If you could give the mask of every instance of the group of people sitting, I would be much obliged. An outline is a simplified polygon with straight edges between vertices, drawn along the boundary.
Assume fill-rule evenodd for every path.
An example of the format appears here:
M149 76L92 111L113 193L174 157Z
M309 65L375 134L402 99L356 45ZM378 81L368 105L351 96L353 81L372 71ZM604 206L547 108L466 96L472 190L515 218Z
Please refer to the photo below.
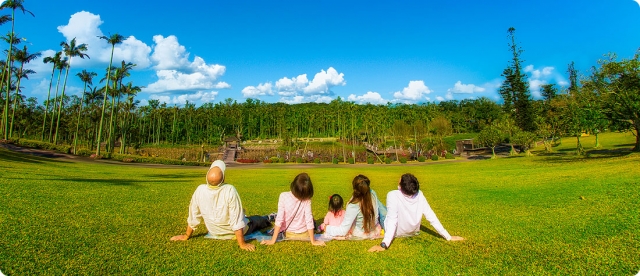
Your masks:
M312 245L324 246L325 240L338 239L372 239L383 238L381 244L371 247L370 252L387 250L395 237L419 235L421 219L423 215L443 238L450 241L464 240L458 236L451 236L441 224L419 188L419 181L411 174L405 174L400 178L398 189L387 193L387 206L380 202L375 192L370 186L370 181L365 175L357 175L352 182L353 193L345 208L343 198L336 193L329 198L329 211L321 223L315 222L312 214L311 201L314 191L309 174L303 173L296 176L290 186L290 191L280 194L277 213L267 216L246 216L238 193L232 185L224 183L225 162L218 160L213 162L206 176L207 184L200 185L193 194L189 208L186 234L171 237L171 241L188 240L202 219L208 231L207 237L217 239L236 239L240 248L244 250L254 251L256 247L244 238L274 226L267 232L270 237L260 242L265 245L273 245L280 239L297 240L309 240Z

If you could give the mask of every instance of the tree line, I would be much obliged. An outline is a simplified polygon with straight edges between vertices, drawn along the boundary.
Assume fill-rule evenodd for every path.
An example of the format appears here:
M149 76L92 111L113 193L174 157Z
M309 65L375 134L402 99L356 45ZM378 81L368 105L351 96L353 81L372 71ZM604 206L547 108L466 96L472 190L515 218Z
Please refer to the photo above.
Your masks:
M149 145L221 144L225 137L234 136L245 140L273 138L292 144L299 138L335 137L350 145L367 145L439 149L443 147L442 137L454 133L478 133L479 141L492 148L503 142L521 145L525 149L536 141L544 141L549 151L554 137L573 136L577 137L577 152L581 153L580 134L585 133L597 134L607 130L633 130L637 138L640 127L640 51L631 59L619 60L613 53L597 63L587 75L580 78L572 63L568 67L570 85L566 88L551 83L542 87L543 100L532 98L521 60L522 50L517 44L514 27L508 30L508 45L513 57L503 72L504 81L498 90L504 102L499 104L487 98L445 101L437 103L376 105L370 104L357 104L337 98L329 103L307 103L299 104L269 103L251 98L242 103L229 99L216 103L207 103L197 107L188 101L184 106L168 105L157 100L149 100L149 105L141 106L135 95L143 88L127 80L136 64L125 61L113 61L113 52L116 46L124 41L124 37L118 34L100 37L112 46L109 66L101 74L84 70L74 75L84 83L84 90L79 96L66 94L66 85L73 60L91 58L85 53L91 45L77 44L75 39L60 43L61 51L42 60L51 66L51 76L47 99L41 103L34 97L26 99L22 93L21 80L34 73L23 66L39 57L40 53L29 53L14 32L16 11L34 15L23 7L24 0L7 0L0 6L0 10L10 10L12 14L0 16L0 24L11 23L11 31L3 39L6 43L6 61L0 63L0 100L2 111L1 131L4 139L26 138L57 144L71 145L74 152L81 148L92 150L98 155L104 152L127 152L128 148ZM640 141L636 138L635 151L640 151Z

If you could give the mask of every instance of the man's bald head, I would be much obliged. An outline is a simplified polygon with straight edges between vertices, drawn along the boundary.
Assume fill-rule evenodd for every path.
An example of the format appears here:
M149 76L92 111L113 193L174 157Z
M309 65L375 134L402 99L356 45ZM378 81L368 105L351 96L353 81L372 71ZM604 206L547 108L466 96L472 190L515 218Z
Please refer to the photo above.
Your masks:
M212 185L216 186L223 182L223 175L221 170L217 167L212 167L208 172L206 177L208 185Z

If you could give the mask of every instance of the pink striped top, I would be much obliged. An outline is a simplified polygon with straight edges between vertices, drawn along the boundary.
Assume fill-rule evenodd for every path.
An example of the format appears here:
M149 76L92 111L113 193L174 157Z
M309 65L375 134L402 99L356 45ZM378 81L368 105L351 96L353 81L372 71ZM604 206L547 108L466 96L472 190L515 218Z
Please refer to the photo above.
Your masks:
M301 201L298 199L290 192L284 192L280 194L278 204L278 210L275 222L275 226L280 226L281 231L285 231L296 233L303 233L314 228L314 222L311 207L311 200L307 200Z

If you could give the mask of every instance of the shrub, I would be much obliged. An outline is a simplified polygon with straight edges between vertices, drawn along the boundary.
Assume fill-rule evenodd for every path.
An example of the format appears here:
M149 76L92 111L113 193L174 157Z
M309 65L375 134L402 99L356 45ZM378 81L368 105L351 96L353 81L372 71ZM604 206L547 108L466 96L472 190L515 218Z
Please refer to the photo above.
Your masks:
M280 157L278 161L280 163L286 163L286 162L285 158L281 157Z
M348 163L351 164L355 164L355 159L353 158L348 158Z
M62 153L69 154L71 151L72 146L64 145L56 145L51 143L38 141L34 140L20 139L18 139L13 141L17 145L31 148L49 150L57 151Z
M301 157L297 157L296 159L296 163L303 163L303 159Z
M438 155L435 154L431 156L431 160L434 161L438 161L439 158Z
M391 164L392 160L388 157L385 157L384 161L386 165L387 164Z
M425 162L426 160L425 156L419 156L418 158L418 162Z
M337 158L333 158L332 161L333 164L338 164L338 159Z
M110 154L112 160L120 161L125 162L148 163L156 164L173 165L201 166L208 166L209 163L198 162L194 161L184 161L180 160L163 158L155 157L146 157L134 155L122 154L112 153L114 154Z
M280 158L276 157L272 157L268 159L272 162L268 162L271 163L278 163L280 160Z
M445 158L446 159L454 159L454 157L452 153L446 153Z
M400 157L400 160L399 158L400 163L405 164L407 163L407 158L405 157Z
M314 161L314 163L318 164L322 163L321 162L320 158L315 158Z
M247 159L243 158L241 159L237 159L236 162L241 163L258 163L259 161L255 159Z
M370 164L374 164L374 159L370 157L368 158L367 159L367 163Z
M81 156L87 157L91 156L94 152L94 151L84 148L80 149L79 148L76 152L76 155Z
M271 159L264 159L263 162L264 163L266 164L273 163Z

